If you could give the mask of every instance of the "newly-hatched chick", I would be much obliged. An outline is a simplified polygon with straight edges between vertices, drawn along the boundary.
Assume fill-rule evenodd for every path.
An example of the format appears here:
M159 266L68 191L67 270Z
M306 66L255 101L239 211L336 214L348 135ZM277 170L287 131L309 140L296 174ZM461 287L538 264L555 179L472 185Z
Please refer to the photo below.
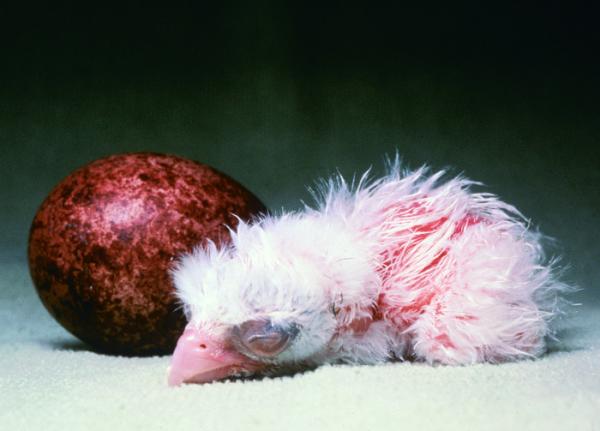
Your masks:
M263 217L250 224L241 221L232 235L231 244L220 249L211 243L181 258L173 273L174 284L189 320L173 355L169 376L169 385L191 382L202 383L233 376L268 374L332 363L372 364L405 359L444 364L470 364L480 362L498 362L538 356L545 351L545 339L553 334L549 323L559 313L557 298L570 287L557 280L554 260L547 262L540 244L541 234L530 230L521 213L492 194L471 192L471 186L480 184L460 177L441 182L443 171L430 175L426 166L412 172L402 170L396 160L385 177L371 182L366 174L356 186L347 184L339 175L321 185L316 208L307 207L302 212Z

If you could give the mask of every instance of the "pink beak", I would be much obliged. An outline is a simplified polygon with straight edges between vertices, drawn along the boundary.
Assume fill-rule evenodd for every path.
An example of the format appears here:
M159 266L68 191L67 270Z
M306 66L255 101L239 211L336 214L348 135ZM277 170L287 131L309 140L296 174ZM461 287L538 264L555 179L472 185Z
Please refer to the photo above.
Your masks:
M188 324L179 339L171 360L171 365L168 371L168 386L177 386L183 383L205 383L235 375L243 371L253 371L257 369L256 365L249 359L236 352L225 348L222 342L216 341L191 324Z

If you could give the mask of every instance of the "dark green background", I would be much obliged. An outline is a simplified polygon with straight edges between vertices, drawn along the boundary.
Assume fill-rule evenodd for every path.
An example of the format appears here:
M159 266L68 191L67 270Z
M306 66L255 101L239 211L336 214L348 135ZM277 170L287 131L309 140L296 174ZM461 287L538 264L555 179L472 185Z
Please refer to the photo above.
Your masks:
M115 8L24 4L0 7L0 146L1 258L24 261L28 227L36 209L53 185L75 168L94 159L118 152L147 150L174 153L208 163L238 179L274 209L299 207L299 200L309 198L304 186L339 169L346 176L372 166L380 174L384 155L398 151L409 167L430 163L434 168L451 167L454 173L464 172L522 210L543 232L559 240L553 253L563 254L572 267L565 277L593 294L600 280L600 186L598 44L597 11L583 6L544 2L544 6L456 4L385 8L365 5L270 2L242 2L225 6L186 6L153 8L143 3Z

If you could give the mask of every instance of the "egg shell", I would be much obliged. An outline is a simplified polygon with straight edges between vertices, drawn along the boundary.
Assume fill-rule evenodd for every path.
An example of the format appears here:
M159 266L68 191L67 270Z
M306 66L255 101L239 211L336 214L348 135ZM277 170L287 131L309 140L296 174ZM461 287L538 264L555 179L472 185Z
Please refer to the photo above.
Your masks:
M205 243L209 239L221 245L229 240L228 226L235 228L238 216L246 221L267 210L256 196L228 176L206 165L175 156L152 153L132 153L111 156L91 163L73 172L56 186L42 204L35 216L30 230L28 255L31 277L42 302L49 312L63 327L97 351L127 355L170 354L187 320L175 296L169 271L179 255Z

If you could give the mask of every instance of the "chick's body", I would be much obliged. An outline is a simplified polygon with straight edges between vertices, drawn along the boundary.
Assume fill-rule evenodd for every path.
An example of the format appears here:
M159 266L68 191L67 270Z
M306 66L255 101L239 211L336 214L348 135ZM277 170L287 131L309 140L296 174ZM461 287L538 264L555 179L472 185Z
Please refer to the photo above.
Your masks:
M203 382L232 375L265 373L282 368L310 366L336 362L373 364L395 359L410 359L443 364L466 364L486 361L495 362L538 356L544 351L545 338L552 333L550 322L557 313L556 294L569 288L553 275L553 262L546 263L538 234L530 230L518 211L491 194L471 192L473 182L459 177L440 183L441 172L428 176L426 167L413 172L402 172L396 163L385 178L369 183L365 178L355 187L348 186L340 177L323 184L318 206L298 213L264 217L251 224L240 223L229 246L219 250L212 244L184 257L172 275L189 319L186 342L181 340L173 358L170 383Z

